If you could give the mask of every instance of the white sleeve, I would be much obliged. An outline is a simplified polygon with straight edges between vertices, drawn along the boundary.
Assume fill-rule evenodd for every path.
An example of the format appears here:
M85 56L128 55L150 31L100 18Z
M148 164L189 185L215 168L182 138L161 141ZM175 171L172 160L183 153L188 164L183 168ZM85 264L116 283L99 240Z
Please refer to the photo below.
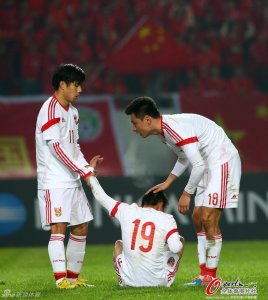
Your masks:
M76 160L78 163L78 164L86 166L89 165L89 164L84 157L83 153L81 151L80 145L77 143L75 147L75 152Z
M167 228L166 241L171 252L176 253L180 252L183 246L180 240L180 236L178 230L176 222L174 218L175 217L170 216L169 220L166 221L167 225Z
M79 164L86 166L89 165L89 164L84 157L83 153L81 151L80 144L78 142L79 139L78 126L77 126L75 134L76 136L76 140L77 142L75 146L75 154L76 160L77 160ZM77 113L78 115L78 110Z
M195 190L196 190L197 186L201 179L204 173L205 169L205 163L200 153L198 152L196 152L194 156L188 158L192 166L192 168L190 176L187 184L184 190L190 194L194 194Z
M173 171L172 169L171 174L175 175L177 177L181 176L184 172L188 166L189 164L189 160L186 158L178 158L178 159L175 165L174 166Z
M91 189L95 199L105 208L106 208L111 215L114 216L113 210L118 207L118 203L122 203L120 202L118 202L106 194L105 192L99 183L96 177L94 176L90 176L90 180L89 178Z
M53 155L70 169L74 172L79 173L82 178L85 178L92 173L86 166L84 163L84 161L76 160L72 158L67 155L65 150L59 140L50 140L47 142L50 150Z
M177 233L175 233L173 234L169 237L167 242L168 244L169 249L174 253L178 253L182 250L183 246L182 242L180 240L180 235Z

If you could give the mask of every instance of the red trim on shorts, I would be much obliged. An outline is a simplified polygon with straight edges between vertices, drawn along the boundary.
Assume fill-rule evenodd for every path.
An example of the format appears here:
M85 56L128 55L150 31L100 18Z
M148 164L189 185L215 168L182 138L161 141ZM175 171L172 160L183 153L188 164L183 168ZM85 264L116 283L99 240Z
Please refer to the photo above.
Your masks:
M198 142L198 139L195 135L195 137L188 138L180 141L175 144L178 146L184 146L188 144Z
M43 132L52 126L60 122L60 118L58 117L59 118L55 118L50 120L41 127L41 131Z
M46 224L50 224L52 222L51 213L51 206L50 191L48 190L45 191L45 197L44 195L46 206L45 205L46 213Z
M111 217L115 217L116 214L118 210L119 205L123 203L121 202L117 202L114 207L111 211L110 215Z
M173 271L170 271L167 276L168 280L168 282L172 280L173 278L174 277L175 277L179 267L180 261L180 259L178 259L178 260Z
M224 208L226 207L227 191L228 173L228 163L229 162L225 163L221 166L221 195L220 204L220 208Z
M166 238L166 242L170 236L174 233L178 232L178 230L179 229L175 228L171 230L167 233Z
M123 282L120 272L122 261L121 257L116 257L114 260L114 266L118 281L118 282L120 286Z

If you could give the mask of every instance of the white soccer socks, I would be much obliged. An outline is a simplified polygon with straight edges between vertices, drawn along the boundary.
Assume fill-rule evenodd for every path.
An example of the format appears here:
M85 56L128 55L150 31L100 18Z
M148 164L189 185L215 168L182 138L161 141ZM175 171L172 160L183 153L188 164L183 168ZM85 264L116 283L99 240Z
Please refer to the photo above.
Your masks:
M221 249L222 245L222 235L220 234L217 235L212 237L208 239L207 238L206 255L206 275L209 275L215 278L219 260L220 256Z
M74 235L70 233L70 235L66 251L67 265L67 279L71 282L75 281L78 277L80 273L83 263L85 254L86 240L86 236L80 236Z
M200 275L205 275L206 269L206 247L207 243L206 239L206 235L205 231L203 231L197 233L197 240L198 242L197 247L197 251L199 263L200 269Z
M65 256L64 241L65 235L61 234L51 234L51 236L48 245L48 252L54 274L54 276L56 280L56 282L61 280L62 278L66 277L66 265Z

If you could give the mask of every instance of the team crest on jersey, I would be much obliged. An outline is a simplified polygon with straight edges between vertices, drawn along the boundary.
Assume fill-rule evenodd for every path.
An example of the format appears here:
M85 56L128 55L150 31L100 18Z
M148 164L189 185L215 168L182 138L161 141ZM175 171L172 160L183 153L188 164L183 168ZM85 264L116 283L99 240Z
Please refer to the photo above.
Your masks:
M62 214L62 208L60 207L54 207L55 216L58 217L60 217Z
M79 123L79 119L76 114L75 116L74 114L74 120L76 125L80 124Z

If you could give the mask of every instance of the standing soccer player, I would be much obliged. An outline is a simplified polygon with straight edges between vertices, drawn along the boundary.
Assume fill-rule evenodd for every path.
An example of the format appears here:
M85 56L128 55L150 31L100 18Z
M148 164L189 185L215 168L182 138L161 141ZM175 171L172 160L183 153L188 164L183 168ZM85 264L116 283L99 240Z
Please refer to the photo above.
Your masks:
M238 205L238 201L241 172L241 164L238 151L227 136L222 128L212 121L202 116L195 114L187 114L161 115L153 99L143 96L135 99L127 106L125 113L130 116L134 132L139 133L141 137L145 138L151 135L158 135L163 142L176 153L178 159L173 169L165 181L152 187L148 192L158 192L167 189L185 170L190 163L192 168L188 182L178 202L178 209L183 215L189 211L191 197L196 191L195 204L192 217L197 235L198 245L198 256L200 268L200 274L188 285L207 285L216 275L222 244L222 235L219 226L219 222L224 208L236 208Z
M91 189L96 200L107 209L111 217L117 218L120 223L122 236L122 240L116 241L113 256L115 269L118 279L119 286L130 286L134 287L151 286L164 286L169 287L174 281L182 255L184 246L184 239L179 235L177 225L172 215L163 212L168 201L162 191L157 193L152 192L144 196L142 200L142 207L137 206L135 203L131 205L116 201L107 195L104 191L94 175L96 166L103 160L100 156L95 156L90 162L92 174L89 180Z
M88 222L93 219L91 209L81 184L80 177L87 181L91 172L88 168L88 164L81 151L78 142L78 129L79 119L78 110L71 104L76 101L82 90L81 86L85 78L85 72L79 67L72 64L60 65L54 73L52 79L52 84L55 91L54 95L48 98L42 106L38 115L36 127L36 156L37 164L38 196L42 227L45 230L51 230L51 234L48 246L48 251L53 270L57 288L69 289L80 286L87 286L84 279L79 277L85 255L86 239L88 231ZM70 234L65 256L64 238L65 239L66 226L70 226Z

